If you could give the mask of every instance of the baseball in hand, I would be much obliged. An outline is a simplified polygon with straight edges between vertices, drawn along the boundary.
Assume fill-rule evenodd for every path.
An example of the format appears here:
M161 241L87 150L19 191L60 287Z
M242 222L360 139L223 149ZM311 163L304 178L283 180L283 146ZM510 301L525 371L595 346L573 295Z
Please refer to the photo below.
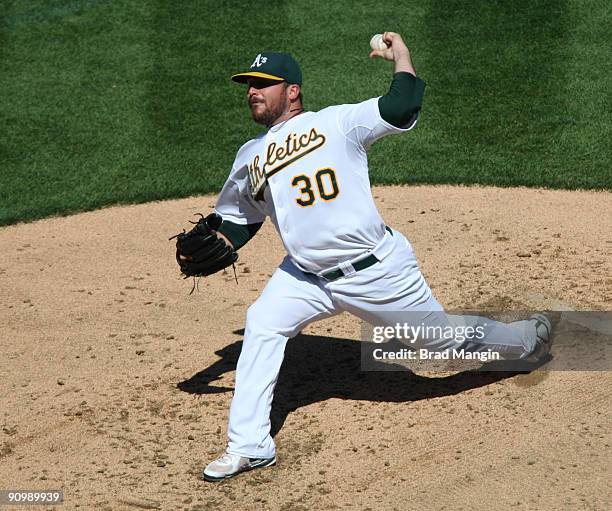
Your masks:
M374 50L386 50L388 47L387 43L385 42L383 38L383 34L377 34L373 35L370 41L370 45L373 51Z

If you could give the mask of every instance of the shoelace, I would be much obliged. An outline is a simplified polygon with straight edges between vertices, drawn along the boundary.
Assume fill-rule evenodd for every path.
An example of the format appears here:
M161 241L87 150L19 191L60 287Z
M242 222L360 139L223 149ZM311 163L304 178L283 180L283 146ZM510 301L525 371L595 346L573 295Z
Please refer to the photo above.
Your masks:
M235 459L233 458L238 456L228 453L224 453L219 460L221 462L229 464L232 464L234 460Z

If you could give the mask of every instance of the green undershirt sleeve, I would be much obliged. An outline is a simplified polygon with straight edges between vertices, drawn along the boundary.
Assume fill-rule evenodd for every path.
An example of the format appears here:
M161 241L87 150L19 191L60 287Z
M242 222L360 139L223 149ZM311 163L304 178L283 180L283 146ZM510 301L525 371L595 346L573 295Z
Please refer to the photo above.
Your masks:
M230 221L224 220L219 227L218 231L226 237L231 242L234 249L237 250L243 246L252 238L253 238L263 224L264 222L244 225L238 224Z
M378 104L381 117L387 122L399 128L407 127L411 121L421 108L422 101L425 87L425 83L419 78L408 72L399 72L394 74L392 83L387 94L379 98Z

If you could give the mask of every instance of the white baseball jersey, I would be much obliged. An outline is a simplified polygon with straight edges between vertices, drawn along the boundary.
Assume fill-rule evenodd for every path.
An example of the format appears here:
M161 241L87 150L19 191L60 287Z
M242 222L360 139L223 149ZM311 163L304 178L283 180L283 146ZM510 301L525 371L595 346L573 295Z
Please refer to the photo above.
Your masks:
M270 215L289 253L267 283L259 298L247 310L244 340L236 369L235 388L229 415L227 453L271 461L277 453L271 433L270 411L287 341L313 322L347 311L374 325L430 325L436 328L484 328L484 337L466 347L472 352L495 351L508 358L519 358L532 353L537 345L537 328L531 321L508 325L484 318L446 315L422 276L409 241L399 232L388 233L374 203L370 188L366 151L373 142L385 135L404 131L385 122L379 114L378 99L374 98L358 104L334 106L315 113L302 113L272 128L240 148L229 177L220 194L216 209L225 219L241 224L259 223ZM418 339L411 347L443 352L455 345L455 339L435 337ZM349 264L371 250L380 262L357 271L350 272ZM340 266L344 277L330 279L307 276L303 272L320 273Z
M366 151L373 142L386 135L408 131L416 125L417 119L404 129L398 128L386 122L380 115L377 97L361 103L328 107L318 112L305 112L275 126L245 144L239 149L230 174L218 198L215 210L225 219L242 225L263 222L266 216L270 216L292 261L305 272L318 273L334 267L340 263L356 258L377 245L385 234L385 225L375 206L371 192Z

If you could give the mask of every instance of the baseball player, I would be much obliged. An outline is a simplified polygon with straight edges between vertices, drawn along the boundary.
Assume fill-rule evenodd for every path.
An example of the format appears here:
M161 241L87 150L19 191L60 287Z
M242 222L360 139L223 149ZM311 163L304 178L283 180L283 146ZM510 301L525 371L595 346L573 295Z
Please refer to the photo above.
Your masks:
M194 232L178 236L176 257L185 275L207 275L234 263L237 251L254 236L266 218L270 217L288 253L257 300L248 308L243 346L236 369L235 390L230 409L227 452L204 468L203 477L210 481L219 481L252 469L276 464L275 444L270 434L270 415L273 393L288 340L312 322L346 311L372 324L397 324L409 310L413 321L426 325L453 325L454 318L445 314L423 277L409 241L399 232L384 223L374 203L368 175L367 149L383 136L408 132L417 125L425 86L416 73L407 47L398 33L385 32L383 38L389 48L370 52L370 56L393 62L394 72L388 93L356 104L335 105L316 112L304 111L301 92L302 76L298 63L287 53L259 52L247 70L232 76L233 81L246 84L246 96L253 120L267 129L239 149L229 175L218 197L215 213L200 221ZM549 352L550 324L545 316L537 315L519 324L506 324L475 317L462 317L463 324L486 326L482 338L463 342L462 348L475 352L494 349L508 359L538 360ZM436 351L447 350L456 341L442 338L422 338L414 345ZM204 250L192 236L206 238Z

